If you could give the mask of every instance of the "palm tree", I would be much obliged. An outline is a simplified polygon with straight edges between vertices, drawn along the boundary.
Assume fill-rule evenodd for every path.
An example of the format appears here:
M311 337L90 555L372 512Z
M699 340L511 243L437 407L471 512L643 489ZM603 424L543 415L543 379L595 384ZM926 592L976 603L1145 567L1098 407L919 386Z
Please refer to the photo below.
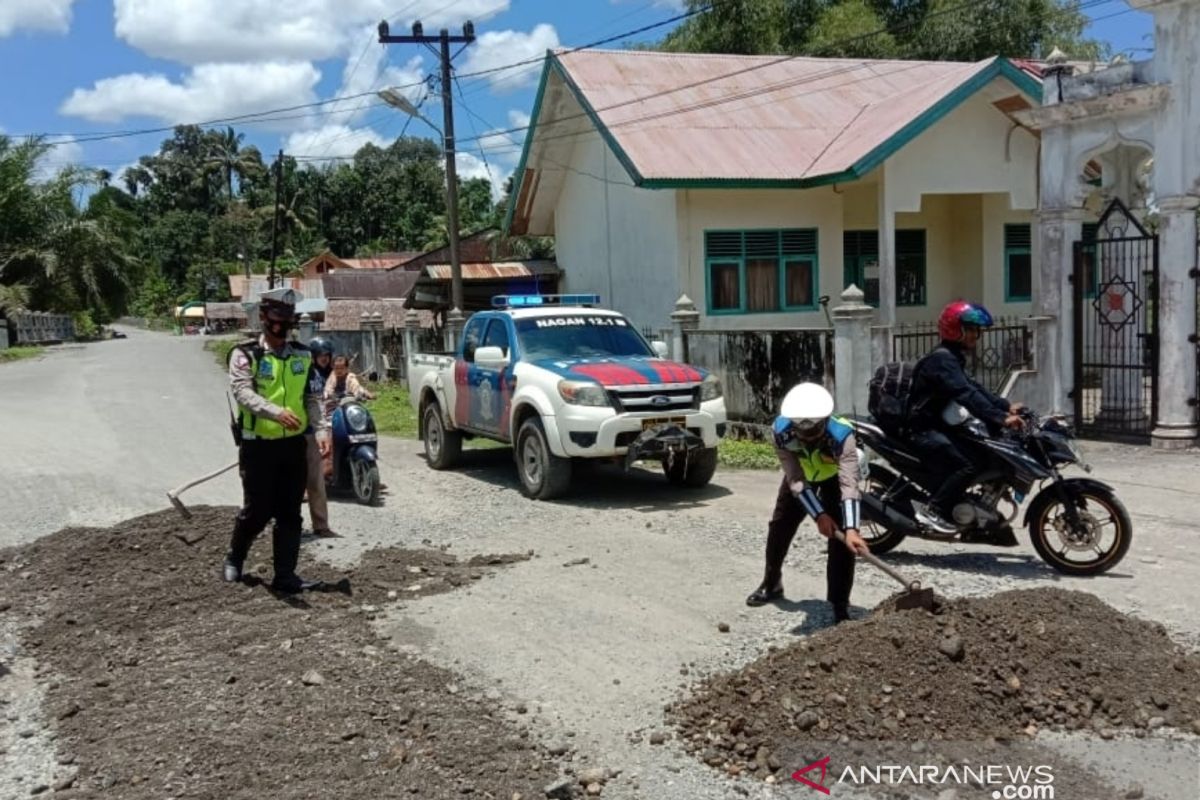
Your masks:
M210 171L220 172L225 186L228 199L232 201L234 197L233 181L235 174L240 182L249 177L256 177L265 170L260 152L255 146L241 147L245 136L229 127L222 133L210 133L211 141L205 167Z
M108 169L99 169L95 171L95 178L102 188L106 188L110 185L113 175Z

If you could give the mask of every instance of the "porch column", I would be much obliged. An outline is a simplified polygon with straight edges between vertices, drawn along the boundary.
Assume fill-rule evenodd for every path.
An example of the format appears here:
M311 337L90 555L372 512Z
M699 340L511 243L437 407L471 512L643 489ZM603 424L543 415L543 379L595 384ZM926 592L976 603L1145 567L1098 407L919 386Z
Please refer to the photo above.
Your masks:
M1160 223L1159 234L1159 270L1156 330L1158 334L1158 365L1157 372L1158 398L1157 421L1152 434L1152 446L1165 449L1178 449L1194 444L1198 434L1196 408L1190 404L1197 396L1197 346L1194 338L1197 331L1197 285L1194 271L1197 266L1197 233L1196 210L1200 203L1200 197L1185 195L1159 198Z
M833 310L834 341L835 385L836 406L841 413L867 414L868 402L868 384L872 376L871 347L871 325L874 309L864 303L864 293L854 284L842 291L840 305Z
M886 166L880 170L877 205L878 214L879 260L879 303L877 311L877 322L872 331L872 364L876 366L892 361L892 348L891 344L892 330L896 323L896 289L895 232L895 212L886 187Z
M1045 319L1041 329L1042 335L1037 338L1035 355L1038 371L1039 395L1046 402L1045 413L1073 414L1074 406L1068 395L1073 388L1075 364L1073 302L1074 243L1082 238L1082 224L1085 212L1079 208L1043 208L1036 213L1040 291L1035 299L1034 314Z

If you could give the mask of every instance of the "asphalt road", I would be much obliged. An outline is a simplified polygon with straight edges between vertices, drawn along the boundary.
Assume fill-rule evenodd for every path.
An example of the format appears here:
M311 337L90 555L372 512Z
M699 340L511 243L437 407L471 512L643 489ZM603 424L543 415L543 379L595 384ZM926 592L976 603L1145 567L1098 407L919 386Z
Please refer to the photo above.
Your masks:
M445 546L458 555L534 551L534 559L453 594L395 603L380 629L401 652L414 652L459 672L472 685L498 689L509 703L529 705L528 724L549 741L570 735L588 761L640 774L642 790L605 791L611 797L723 798L729 788L674 750L631 743L629 733L661 727L661 706L686 682L707 671L732 669L829 622L824 597L822 542L808 525L798 535L785 574L788 602L753 610L741 602L761 576L763 539L778 479L774 473L719 471L712 485L696 492L673 491L657 474L596 469L581 475L571 496L558 503L533 503L520 495L508 450L470 451L461 469L437 473L426 467L418 443L388 440L381 445L383 479L391 488L381 509L335 502L331 521L344 538L317 545L326 559L347 565L372 546ZM40 360L0 365L0 416L5 420L0 475L0 546L28 541L67 525L98 526L167 507L167 489L232 461L223 375L200 339L132 331L126 340L52 349ZM1161 621L1180 639L1194 646L1200 641L1196 488L1200 483L1200 455L1085 443L1097 478L1112 483L1133 515L1134 545L1125 561L1110 574L1093 580L1064 579L1041 564L1021 532L1022 546L1009 550L908 542L888 561L950 596L1050 585L1092 592L1122 610ZM185 494L188 504L236 505L241 495L234 472ZM870 607L895 591L890 580L860 565L853 599L857 608ZM267 559L268 545L254 551Z

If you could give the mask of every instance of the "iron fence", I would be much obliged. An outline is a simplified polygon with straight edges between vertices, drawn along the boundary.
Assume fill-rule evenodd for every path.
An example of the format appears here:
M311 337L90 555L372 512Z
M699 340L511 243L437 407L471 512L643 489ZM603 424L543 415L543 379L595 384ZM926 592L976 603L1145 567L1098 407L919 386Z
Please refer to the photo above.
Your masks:
M1022 320L1015 318L997 319L995 326L983 330L976 348L967 355L966 370L972 378L993 392L999 392L1012 371L1030 367L1033 361L1033 333ZM893 359L900 361L916 361L937 347L940 341L936 323L911 323L898 326L893 336Z

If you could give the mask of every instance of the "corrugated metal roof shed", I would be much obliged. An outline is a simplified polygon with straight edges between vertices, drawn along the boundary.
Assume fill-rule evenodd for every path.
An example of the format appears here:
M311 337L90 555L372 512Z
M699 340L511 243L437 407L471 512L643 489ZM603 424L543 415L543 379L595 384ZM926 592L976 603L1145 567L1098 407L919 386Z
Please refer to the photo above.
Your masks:
M364 270L362 271L329 273L322 276L325 296L329 298L351 298L362 299L385 298L401 298L406 296L420 273L401 270Z

